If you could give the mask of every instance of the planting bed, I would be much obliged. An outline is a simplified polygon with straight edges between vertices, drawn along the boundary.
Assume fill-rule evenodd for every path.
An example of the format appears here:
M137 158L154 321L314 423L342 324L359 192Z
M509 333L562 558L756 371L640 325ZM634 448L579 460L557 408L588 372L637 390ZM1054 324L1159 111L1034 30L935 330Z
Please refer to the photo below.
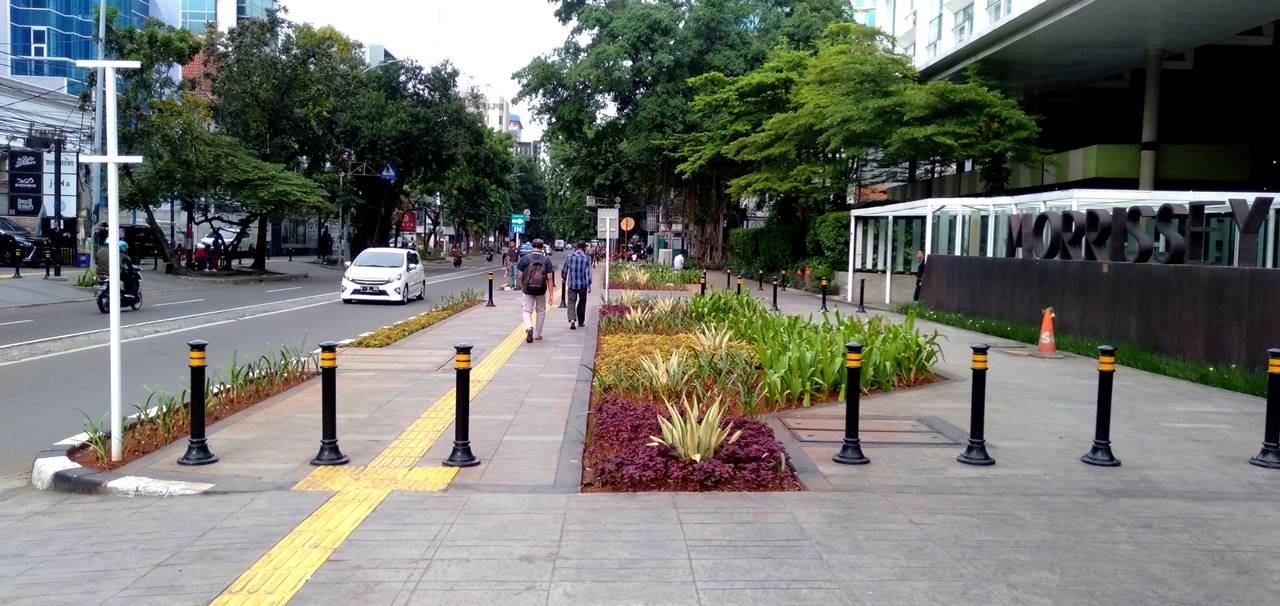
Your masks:
M769 426L757 416L843 397L845 374L843 344L853 339L865 344L861 391L888 391L935 381L932 365L941 354L936 335L919 335L911 318L902 324L829 315L816 322L769 313L752 297L719 292L682 301L671 299L648 300L632 294L602 306L584 462L583 489L589 491L802 490L786 453Z

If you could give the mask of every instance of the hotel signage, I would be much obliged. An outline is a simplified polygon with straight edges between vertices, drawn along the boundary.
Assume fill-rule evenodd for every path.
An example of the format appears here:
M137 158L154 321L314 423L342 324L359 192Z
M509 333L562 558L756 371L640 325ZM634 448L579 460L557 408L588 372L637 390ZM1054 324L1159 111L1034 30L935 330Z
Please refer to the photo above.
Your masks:
M1036 214L1011 215L1006 233L1006 256L1013 257L1020 248L1023 258L1079 260L1143 263L1153 260L1160 265L1203 262L1206 240L1206 207L1220 205L1221 201L1204 201L1185 204L1137 205L1126 208L1094 209L1083 211L1047 211ZM1256 267L1259 232L1275 198L1256 197L1252 204L1243 199L1231 199L1227 201L1239 235L1237 266ZM1153 238L1145 229L1143 220L1154 220L1156 236L1165 239L1164 251L1155 251ZM1131 240L1136 244L1126 250L1126 243Z

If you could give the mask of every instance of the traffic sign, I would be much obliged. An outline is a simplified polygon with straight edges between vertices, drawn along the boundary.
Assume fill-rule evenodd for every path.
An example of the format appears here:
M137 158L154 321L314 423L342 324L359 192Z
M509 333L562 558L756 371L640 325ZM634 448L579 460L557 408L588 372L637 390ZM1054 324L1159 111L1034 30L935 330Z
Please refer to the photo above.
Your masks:
M619 211L615 208L597 208L597 238L603 240L616 239L618 235L618 225Z
M625 232L631 231L635 226L635 220L631 217L626 217L620 220L620 225L621 229Z
M510 234L525 234L525 228L526 216L521 213L513 213L510 218Z
M394 166L390 164L385 164L380 174L380 178L387 181L396 181L396 171Z

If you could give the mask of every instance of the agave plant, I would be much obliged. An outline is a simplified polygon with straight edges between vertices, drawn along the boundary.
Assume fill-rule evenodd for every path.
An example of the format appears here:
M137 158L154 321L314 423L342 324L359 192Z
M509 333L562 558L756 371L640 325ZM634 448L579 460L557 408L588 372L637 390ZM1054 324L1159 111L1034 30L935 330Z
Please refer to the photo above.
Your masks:
M682 394L680 410L669 400L663 399L670 418L663 418L660 414L658 420L660 425L662 436L651 436L649 446L665 445L673 448L681 459L699 462L713 458L716 451L722 444L732 444L741 436L742 430L734 431L731 424L721 427L724 409L720 398L715 397L700 418L694 404Z
M693 334L693 349L700 353L713 353L727 351L733 342L732 333L726 328L718 328L705 324Z
M679 302L673 298L660 298L650 301L649 306L650 310L656 314L663 316L669 315L675 312L679 306Z
M624 291L620 298L621 304L630 308L637 308L644 302L644 298L639 292L633 291Z
M652 393L657 394L679 393L685 385L688 372L680 351L672 351L667 358L658 352L650 356L644 357L639 360L642 376L646 376Z

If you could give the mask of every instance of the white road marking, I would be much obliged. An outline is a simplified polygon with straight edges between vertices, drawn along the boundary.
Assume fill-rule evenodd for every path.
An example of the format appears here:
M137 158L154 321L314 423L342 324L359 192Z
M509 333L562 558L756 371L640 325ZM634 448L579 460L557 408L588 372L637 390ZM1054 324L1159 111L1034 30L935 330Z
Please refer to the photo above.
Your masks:
M205 301L207 299L196 299L192 300L180 301L174 302L158 303L150 305L152 307L161 307L166 306L183 304L192 303Z
M15 321L0 323L0 326L4 326L11 325L27 323L33 322L33 320L21 320L19 321Z
M271 293L288 291L297 290L303 288L302 286L296 286L294 287L282 288L278 289L274 289L265 291L267 293Z
M1168 423L1162 422L1158 425L1174 428L1230 428L1234 426L1228 424L1196 423Z
M255 304L231 308L147 321L122 326L122 328L130 328L149 325L164 322L187 319L228 312L255 308L268 305L312 299L331 295L323 294L321 295L313 295L278 301ZM92 334L109 331L107 328L90 330L48 337L22 342L0 345L0 349L3 349Z
M341 300L336 298L306 305L189 327L122 340L122 343L169 335L200 328L206 328L234 322L310 308L325 304L338 302ZM306 300L334 295L326 293L301 297L279 301L263 303L143 322L123 326L122 328L130 328L172 321L187 319L281 303ZM0 345L0 350L68 338L106 332L106 328L49 337L11 344ZM109 343L104 343L40 355L14 361L0 363L0 367L72 353L104 347ZM475 273L455 275L426 282L432 284L467 277L472 277L486 274L488 269Z
M120 343L126 343L175 334L188 331L208 328L240 321L244 321L277 314L300 310L332 303L338 303L335 299L282 310L278 310L259 314L193 326L185 327L159 333L124 339ZM40 355L13 361L0 363L0 367L12 365L73 353L91 350L107 346L108 342Z

